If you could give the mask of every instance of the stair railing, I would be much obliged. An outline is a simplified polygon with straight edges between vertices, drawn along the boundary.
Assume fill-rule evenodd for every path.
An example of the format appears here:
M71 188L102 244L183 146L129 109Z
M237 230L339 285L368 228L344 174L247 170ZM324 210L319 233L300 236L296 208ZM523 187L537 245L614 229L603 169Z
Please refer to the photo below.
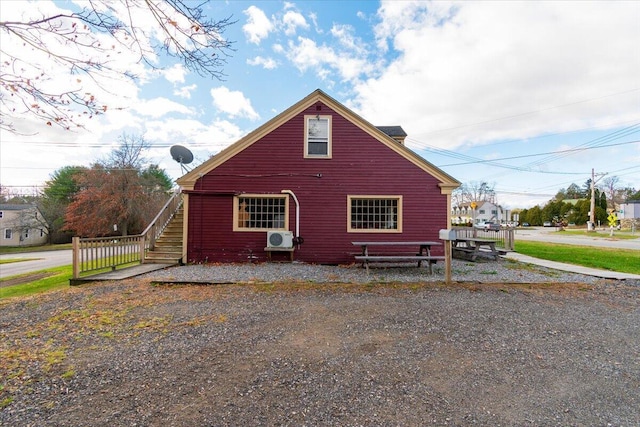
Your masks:
M145 250L154 250L156 241L162 234L165 229L182 205L183 200L182 193L178 190L176 190L170 199L166 203L156 216L141 234L144 238L145 242Z
M176 190L160 211L143 232L137 235L96 238L87 238L73 237L73 278L78 279L81 273L101 270L108 268L115 270L117 266L135 263L144 263L146 251L155 249L155 243L182 205L183 199L180 191Z

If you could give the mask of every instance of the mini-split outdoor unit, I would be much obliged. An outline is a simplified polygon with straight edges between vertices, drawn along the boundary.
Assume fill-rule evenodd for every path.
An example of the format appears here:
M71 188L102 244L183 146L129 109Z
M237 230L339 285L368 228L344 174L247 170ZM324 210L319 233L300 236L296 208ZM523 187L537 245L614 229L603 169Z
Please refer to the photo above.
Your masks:
M293 248L293 233L290 231L267 231L267 248Z

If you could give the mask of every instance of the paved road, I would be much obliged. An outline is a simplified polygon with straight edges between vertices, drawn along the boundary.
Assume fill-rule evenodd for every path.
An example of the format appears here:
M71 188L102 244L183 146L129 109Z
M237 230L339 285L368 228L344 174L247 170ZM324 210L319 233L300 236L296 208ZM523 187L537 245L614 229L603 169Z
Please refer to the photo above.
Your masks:
M14 262L7 264L0 264L0 278L37 271L50 268L72 264L72 250L58 250L56 251L49 251L9 254L4 254L0 255L0 259L29 259L26 261Z
M516 229L515 240L524 240L541 241L553 243L560 243L587 246L615 248L623 249L640 250L640 232L637 239L616 239L615 232L613 237L603 238L601 233L599 237L589 236L585 231L585 235L575 235L557 234L555 228L542 228L530 227L532 228Z

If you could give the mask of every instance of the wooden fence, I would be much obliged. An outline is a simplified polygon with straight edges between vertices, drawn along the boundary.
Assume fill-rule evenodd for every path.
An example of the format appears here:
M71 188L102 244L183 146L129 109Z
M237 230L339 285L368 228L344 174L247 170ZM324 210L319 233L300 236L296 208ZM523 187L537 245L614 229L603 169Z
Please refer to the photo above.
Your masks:
M452 229L456 230L456 236L464 238L477 237L490 239L496 241L496 247L499 247L505 250L514 251L515 235L515 228L503 228L495 231L478 229L473 227L453 227Z
M171 220L182 204L182 194L176 191L154 219L142 233L137 235L94 238L87 238L73 237L73 278L78 279L84 273L108 269L114 270L119 266L138 263L144 263L146 251L155 249L155 243Z

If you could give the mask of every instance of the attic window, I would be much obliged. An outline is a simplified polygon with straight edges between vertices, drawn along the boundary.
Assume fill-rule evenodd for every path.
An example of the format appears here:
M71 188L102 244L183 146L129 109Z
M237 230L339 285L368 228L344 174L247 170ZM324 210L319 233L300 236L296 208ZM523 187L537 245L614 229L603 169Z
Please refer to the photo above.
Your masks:
M305 147L304 158L331 158L331 116L314 115L316 116L305 116Z

